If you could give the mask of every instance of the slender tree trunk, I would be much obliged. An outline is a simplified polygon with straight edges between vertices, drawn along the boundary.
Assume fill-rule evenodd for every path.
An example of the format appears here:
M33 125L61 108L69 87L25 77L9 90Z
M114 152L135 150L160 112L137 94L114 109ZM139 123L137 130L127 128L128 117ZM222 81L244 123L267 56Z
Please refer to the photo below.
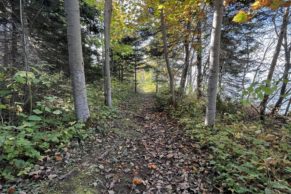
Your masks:
M9 47L8 49L9 39L8 41L9 37L7 31L7 23L6 23L3 25L4 27L3 31L4 29L4 65L10 68L9 65Z
M24 12L25 8L24 9L25 1L26 0L19 0L20 14L21 31L22 31L21 37L22 39L23 57L24 69L26 73L26 79L25 92L27 97L26 98L24 104L26 108L31 115L32 111L32 93L31 84L29 80L28 73L30 70L29 64L28 63L27 40L27 35L26 31L27 25L26 13Z
M18 33L17 26L18 20L16 16L17 16L17 10L16 8L17 4L17 0L12 0L11 3L11 9L12 27L12 35L11 52L11 62L13 67L17 66L17 62L18 46L17 47L18 39Z
M217 88L217 86L219 70L220 64L219 66L220 50L221 34L221 30L223 15L223 0L214 0L214 12L211 35L210 46L209 78L208 82L207 101L207 105L205 123L206 126L214 126L215 122L216 112Z
M167 38L166 27L164 15L164 11L162 8L160 12L161 26L162 36L163 44L164 56L168 73L169 79L169 83L171 95L171 100L173 105L177 104L176 103L175 92L174 77L172 72L168 55L168 47Z
M249 53L250 55L249 50L249 45L248 40L246 41L247 47L247 62L245 66L243 71L242 86L242 94L241 98L242 100L244 99L244 95L245 87L246 77L249 67L249 62L250 58Z
M287 116L288 114L291 103L291 96L290 98L287 105L285 112L285 114L283 115Z
M289 7L287 7L285 13L283 17L283 20L279 36L275 51L270 67L266 81L266 87L270 87L273 75L277 61L279 56L280 50L287 28L289 13ZM260 104L260 112L261 118L263 121L265 113L265 112L269 97L270 94L265 93L263 99Z
M156 77L155 75L156 83L156 95L159 91L159 83L158 85L159 79L159 70L157 69L158 67L156 69Z
M184 44L185 52L185 56L184 69L183 67L180 83L180 89L179 93L181 97L184 95L185 91L185 86L188 72L190 63L190 50L189 39L189 35L187 34L185 38ZM187 31L190 31L190 22L188 22L187 25Z
M82 50L81 35L80 15L79 4L79 0L65 0L65 7L67 23L67 30L68 44L69 58L70 72L72 79L73 94L76 116L79 121L85 122L90 116L87 99L86 85L85 81L84 66Z
M135 56L134 71L134 90L136 94L137 92L137 64L136 53L136 49L134 50L135 54L134 52Z
M121 68L121 82L125 81L124 80L124 65L122 63Z
M291 67L290 59L291 45L288 49L288 45L287 34L286 32L284 37L285 41L284 43L285 57L285 62L286 60L284 71L282 78L282 84L280 92L280 96L275 105L273 109L272 110L272 114L274 114L278 112L280 108L285 97L287 85L289 81L288 78L289 71Z
M112 107L111 88L110 61L110 29L112 10L112 0L105 0L104 15L104 20L105 46L105 59L104 68L105 72L104 77L104 81L105 89L104 87L105 100L105 104L110 107Z
M184 67L182 71L181 79L180 84L180 92L179 92L181 96L183 96L185 92L185 85L188 71L189 67L189 58L190 52L189 45L189 41L185 41L184 45L185 49L185 62Z
M202 70L202 37L201 39L202 33L202 27L201 22L198 22L198 30L197 41L199 45L199 47L197 51L197 82L197 97L199 100L202 96L202 83L203 79Z

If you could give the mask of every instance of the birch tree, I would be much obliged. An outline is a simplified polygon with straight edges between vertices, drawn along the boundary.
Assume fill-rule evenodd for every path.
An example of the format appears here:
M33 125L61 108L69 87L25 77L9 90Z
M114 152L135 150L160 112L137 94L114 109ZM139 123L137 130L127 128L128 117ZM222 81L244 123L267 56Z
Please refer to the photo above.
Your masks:
M168 73L169 79L169 83L171 95L171 100L174 105L175 105L176 102L175 93L174 77L172 72L170 63L168 55L168 49L167 36L165 20L164 11L162 8L160 11L161 28L162 34L163 48L164 56Z
M79 0L65 0L65 8L67 24L67 35L68 43L69 59L70 71L72 82L74 102L76 116L79 121L85 122L90 116L87 99L86 85L85 81L84 66L82 49L81 38L80 12L79 7Z
M104 38L105 52L104 71L104 87L105 103L107 106L112 107L111 87L111 83L110 66L110 28L112 12L112 0L105 0L104 9Z
M219 69L220 45L221 39L221 30L223 15L223 0L216 0L212 3L214 3L214 13L212 27L210 45L209 78L208 82L207 99L207 105L205 123L206 126L214 126L215 122L216 112L217 86Z

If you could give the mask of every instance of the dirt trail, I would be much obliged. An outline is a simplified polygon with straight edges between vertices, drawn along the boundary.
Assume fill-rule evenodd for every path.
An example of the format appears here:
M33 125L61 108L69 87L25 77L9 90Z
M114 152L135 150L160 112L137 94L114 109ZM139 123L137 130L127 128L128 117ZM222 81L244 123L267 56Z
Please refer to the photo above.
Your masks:
M51 181L45 187L43 192L48 193L108 193L112 194L117 193L125 194L130 193L207 193L211 193L212 188L211 183L208 179L211 175L211 168L208 162L208 154L202 150L194 141L188 138L183 130L175 120L170 118L165 112L158 112L155 106L155 102L154 97L147 95L140 96L140 95L123 103L119 108L123 115L118 119L116 119L110 124L111 128L110 132L103 136L98 134L90 139L94 139L79 149L83 152L76 150L68 151L70 156L63 170L57 172L59 173L58 178Z

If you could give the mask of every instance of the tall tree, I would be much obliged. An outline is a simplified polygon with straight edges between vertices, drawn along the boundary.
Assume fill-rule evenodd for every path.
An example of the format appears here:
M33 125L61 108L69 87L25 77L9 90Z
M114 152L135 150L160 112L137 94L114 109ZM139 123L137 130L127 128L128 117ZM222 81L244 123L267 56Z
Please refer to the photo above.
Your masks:
M160 11L161 28L162 34L163 48L164 56L168 73L169 79L170 93L171 91L171 98L172 104L176 105L175 90L174 78L170 63L168 53L167 33L166 28L165 20L164 11L162 8Z
M25 105L29 111L30 114L32 111L32 91L30 83L28 81L28 71L30 71L30 68L28 62L28 54L27 47L28 49L27 36L27 19L25 11L24 13L25 4L25 0L19 0L20 10L20 14L21 32L21 37L22 41L20 42L22 43L23 55L24 69L26 73L26 84L25 91L27 98L25 101Z
M268 88L271 86L271 82L273 77L274 72L277 62L281 48L283 40L284 37L287 29L289 13L289 7L287 7L283 17L283 21L281 27L277 43L273 57L271 63L267 77L265 85L266 88ZM263 97L263 99L260 104L260 111L261 119L264 119L265 112L266 108L269 98L270 94L269 93L265 93Z
M190 21L188 21L187 24L187 35L185 37L184 43L185 53L185 57L184 66L182 72L180 83L180 94L182 97L185 91L186 79L188 74L188 70L190 65L190 52L189 35L190 28L191 26Z
M205 123L206 126L214 126L215 122L216 112L217 87L217 86L219 70L219 62L220 50L221 34L221 30L223 15L223 0L214 0L214 11L212 27L210 45L210 51L209 78L208 82L207 99L207 105Z
M284 44L283 44L285 55L285 65L283 74L282 79L282 85L280 91L280 95L273 109L272 110L272 114L277 113L279 110L285 97L287 86L287 85L289 81L288 77L289 73L289 71L291 68L290 56L291 52L291 44L288 48L288 44L287 33L285 33L284 36Z
M105 0L104 15L104 30L105 36L104 34L105 48L105 53L104 72L104 88L105 100L105 104L110 107L112 107L111 90L111 84L110 65L110 28L112 12L112 0Z
M197 26L197 42L198 46L197 51L197 83L197 95L198 99L202 97L202 83L203 79L202 70L202 25L201 21L198 21Z
M90 115L88 105L85 79L84 68L83 56L82 52L81 33L80 17L79 2L78 0L65 0L65 8L67 23L67 35L68 41L69 59L70 71L72 79L73 93L75 109L77 119L84 122L88 119Z

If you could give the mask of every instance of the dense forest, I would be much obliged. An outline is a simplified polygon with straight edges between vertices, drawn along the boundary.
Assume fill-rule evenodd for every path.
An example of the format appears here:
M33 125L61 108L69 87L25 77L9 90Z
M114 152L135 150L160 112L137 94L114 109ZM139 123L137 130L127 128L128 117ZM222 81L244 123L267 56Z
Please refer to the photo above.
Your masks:
M291 13L289 0L0 0L0 193L16 194L37 193L91 194L96 193L142 193L146 194L157 193L259 193L270 194L291 193L291 106Z

